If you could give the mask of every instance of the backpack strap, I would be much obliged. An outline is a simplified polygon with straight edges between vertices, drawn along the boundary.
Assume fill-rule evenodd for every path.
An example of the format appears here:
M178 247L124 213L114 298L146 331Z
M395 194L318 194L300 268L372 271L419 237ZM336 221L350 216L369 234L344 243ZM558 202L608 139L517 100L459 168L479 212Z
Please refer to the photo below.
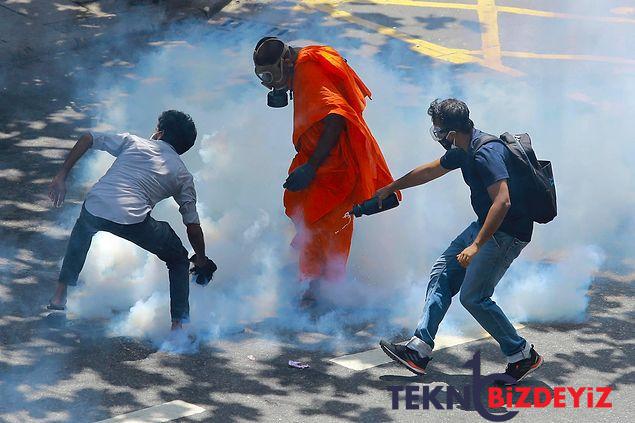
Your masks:
M504 141L497 137L489 135L486 134L477 139L471 152L472 158L476 153L482 146L491 142L495 142L497 141L502 143L505 144Z

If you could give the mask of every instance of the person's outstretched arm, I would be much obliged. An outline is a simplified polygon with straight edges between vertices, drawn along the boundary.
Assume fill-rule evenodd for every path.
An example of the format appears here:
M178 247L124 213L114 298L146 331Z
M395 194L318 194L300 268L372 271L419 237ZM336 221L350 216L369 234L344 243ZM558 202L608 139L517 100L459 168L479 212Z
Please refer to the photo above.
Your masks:
M89 132L80 136L78 140L68 155L61 168L52 181L49 186L49 197L53 203L54 207L60 207L65 199L66 191L66 179L71 170L78 160L85 154L87 150L91 148L93 144L93 137Z
M437 158L437 160L420 166L410 171L400 178L377 191L375 195L378 199L380 208L381 208L381 201L397 191L416 186L422 185L440 177L451 171L445 168L441 164L441 160Z

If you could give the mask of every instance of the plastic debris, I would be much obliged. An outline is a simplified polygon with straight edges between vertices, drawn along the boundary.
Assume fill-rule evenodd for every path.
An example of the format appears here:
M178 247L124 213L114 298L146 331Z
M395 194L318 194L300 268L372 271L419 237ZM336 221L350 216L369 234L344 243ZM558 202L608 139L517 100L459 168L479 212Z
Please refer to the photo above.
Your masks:
M291 367L301 369L305 369L310 368L310 365L307 363L301 362L299 361L289 360L288 365Z
M248 355L247 358L249 360L254 361L256 360L255 356L251 355Z

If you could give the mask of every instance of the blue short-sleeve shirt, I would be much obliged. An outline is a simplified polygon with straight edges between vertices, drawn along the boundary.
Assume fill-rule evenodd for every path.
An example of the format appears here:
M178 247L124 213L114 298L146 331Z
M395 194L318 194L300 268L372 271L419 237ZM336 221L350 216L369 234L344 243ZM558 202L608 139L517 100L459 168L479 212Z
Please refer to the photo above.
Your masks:
M506 179L510 190L511 207L508 211L499 229L504 232L525 242L530 242L533 230L533 222L526 214L521 190L517 183L520 179L513 164L511 153L502 142L493 141L482 146L476 153L473 160L469 159L474 145L478 139L488 134L474 128L469 153L457 148L450 149L441 159L441 166L449 170L460 168L465 182L470 187L471 197L471 203L480 223L483 224L492 203L486 188L497 182Z

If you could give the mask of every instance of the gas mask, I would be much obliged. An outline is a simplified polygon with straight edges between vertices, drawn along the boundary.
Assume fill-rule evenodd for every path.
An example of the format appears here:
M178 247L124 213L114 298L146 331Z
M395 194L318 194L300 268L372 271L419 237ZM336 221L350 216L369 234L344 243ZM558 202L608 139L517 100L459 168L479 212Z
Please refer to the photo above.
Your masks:
M446 150L451 150L454 146L454 142L450 141L446 138L450 131L449 130L434 126L430 126L430 133L433 139L441 144Z
M272 37L264 42L254 50L254 63L256 63L256 58L259 51L265 44L267 48L279 49L280 53L278 60L274 64L262 65L255 64L255 73L265 87L269 88L270 90L267 96L267 105L274 108L280 108L288 105L288 88L285 80L284 67L284 59L290 57L290 48L280 40ZM272 48L271 43L276 43Z

